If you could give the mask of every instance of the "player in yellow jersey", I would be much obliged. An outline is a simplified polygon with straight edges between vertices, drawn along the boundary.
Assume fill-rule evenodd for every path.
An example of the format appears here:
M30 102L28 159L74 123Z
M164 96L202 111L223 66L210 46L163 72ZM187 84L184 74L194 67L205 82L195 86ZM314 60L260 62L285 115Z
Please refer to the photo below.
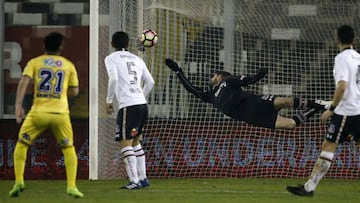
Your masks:
M21 126L14 152L14 161L15 183L13 187L9 192L10 197L17 197L21 191L25 188L24 179L24 174L27 151L29 147L40 134L46 130L50 130L55 137L61 148L64 158L67 180L67 195L78 198L85 196L76 188L77 161L77 157L73 143L73 133L68 104L68 96L76 96L79 91L79 83L77 73L75 67L72 62L60 55L63 39L63 34L54 32L47 35L44 40L45 54L32 59L28 63L23 72L19 83L17 89L15 106L16 122L21 124L23 117L25 119ZM22 106L24 97L27 87L32 79L34 83L34 95L33 104L29 112L26 117Z

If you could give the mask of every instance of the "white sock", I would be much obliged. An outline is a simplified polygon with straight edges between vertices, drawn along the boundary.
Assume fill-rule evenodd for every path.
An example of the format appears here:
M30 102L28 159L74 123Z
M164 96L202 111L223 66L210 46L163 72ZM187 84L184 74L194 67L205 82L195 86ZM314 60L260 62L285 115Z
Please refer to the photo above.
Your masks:
M316 162L309 179L304 185L305 190L310 192L315 190L318 184L323 177L326 173L330 167L332 162L333 156L334 158L334 153L325 151L322 151L317 161Z
M137 163L133 147L129 146L125 147L120 150L125 166L125 167L129 180L134 183L138 183L139 181L139 179L137 173Z
M137 171L139 179L139 180L143 180L147 177L146 174L146 165L145 154L140 144L139 144L135 146L134 145L133 150L134 150L137 161Z

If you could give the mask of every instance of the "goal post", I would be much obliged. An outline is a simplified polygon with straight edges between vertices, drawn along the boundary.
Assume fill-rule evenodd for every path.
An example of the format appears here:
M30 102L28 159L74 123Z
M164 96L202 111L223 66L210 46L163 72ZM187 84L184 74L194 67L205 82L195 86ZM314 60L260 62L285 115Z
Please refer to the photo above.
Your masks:
M360 4L355 0L344 1L296 0L257 1L239 0L138 0L90 0L90 125L89 173L90 179L103 179L126 178L118 144L114 142L115 118L105 114L105 100L107 84L107 76L103 61L106 55L113 51L110 45L112 32L121 30L127 32L131 38L129 50L140 55L146 63L155 80L155 86L148 99L149 105L149 119L144 129L143 147L146 153L147 173L151 178L186 177L290 177L303 178L308 176L317 158L327 126L319 121L319 115L294 130L271 130L257 127L231 119L186 91L173 72L165 66L164 61L168 57L177 61L193 84L204 89L209 88L208 81L215 70L225 70L235 74L253 74L260 68L269 68L269 74L258 83L244 87L244 90L260 94L271 94L280 96L330 100L334 90L332 74L333 61L337 51L335 40L335 29L343 24L352 25L360 36L358 21ZM326 176L336 178L359 178L360 160L359 150L351 139L339 147L336 153L334 163ZM142 30L150 28L158 33L160 39L155 47L146 48L144 52L138 50L137 39ZM297 110L280 110L280 116L291 117Z

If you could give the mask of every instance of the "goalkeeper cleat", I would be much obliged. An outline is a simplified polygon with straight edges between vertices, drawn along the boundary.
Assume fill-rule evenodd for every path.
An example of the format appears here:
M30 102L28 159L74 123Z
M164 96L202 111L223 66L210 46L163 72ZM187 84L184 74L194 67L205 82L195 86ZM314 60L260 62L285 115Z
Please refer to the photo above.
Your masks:
M305 190L304 186L302 185L298 186L288 186L287 185L286 190L295 195L302 196L306 196L310 197L313 196L314 192L312 191L309 192Z
M150 185L150 183L148 179L146 178L142 180L140 180L140 185L141 183L142 188L149 187Z
M20 192L22 192L24 190L25 186L24 184L14 184L13 188L9 191L9 196L12 197L18 197Z
M137 189L141 189L142 187L141 183L140 182L138 183L129 182L127 185L121 187L121 189L126 189L130 190Z
M77 198L81 198L84 197L84 194L81 192L75 187L68 187L67 190L67 194L71 197Z

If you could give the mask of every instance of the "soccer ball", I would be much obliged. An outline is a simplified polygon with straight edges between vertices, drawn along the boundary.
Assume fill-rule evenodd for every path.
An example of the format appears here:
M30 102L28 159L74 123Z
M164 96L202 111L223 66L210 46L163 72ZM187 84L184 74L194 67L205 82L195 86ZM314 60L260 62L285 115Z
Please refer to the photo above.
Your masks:
M147 29L143 31L140 36L139 40L141 44L145 47L152 47L156 45L158 41L158 36L156 32L150 29Z

